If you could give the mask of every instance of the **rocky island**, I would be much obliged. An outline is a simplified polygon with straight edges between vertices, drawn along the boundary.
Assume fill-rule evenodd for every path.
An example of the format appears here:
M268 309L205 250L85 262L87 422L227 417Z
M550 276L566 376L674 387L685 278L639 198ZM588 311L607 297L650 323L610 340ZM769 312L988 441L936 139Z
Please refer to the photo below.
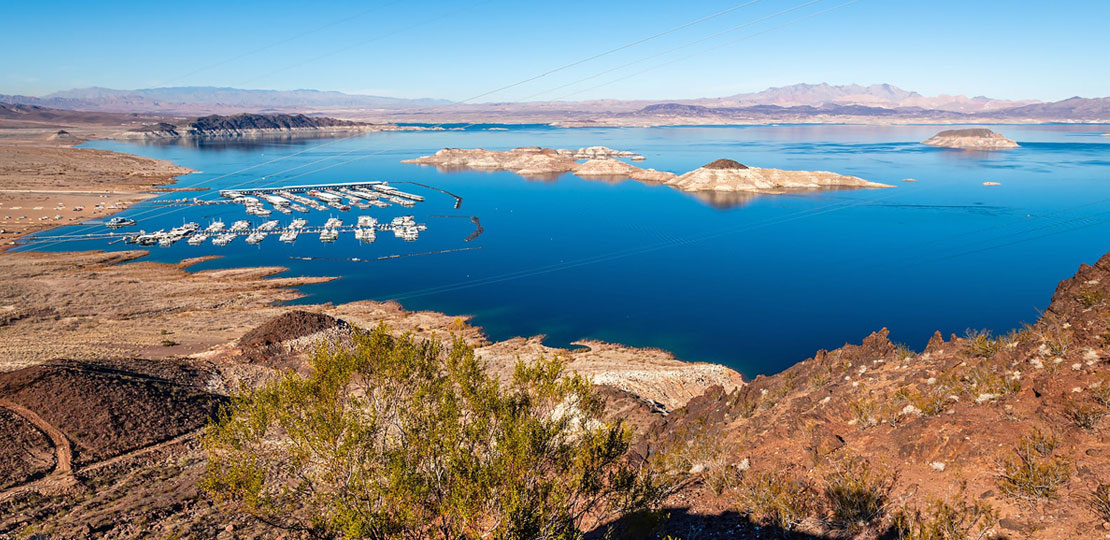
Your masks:
M526 177L549 176L569 172L586 179L607 178L629 178L647 183L665 184L685 192L734 192L780 194L788 191L849 188L884 188L893 186L867 181L857 177L822 171L796 171L750 167L728 159L720 159L682 175L669 172L641 168L613 158L618 157L638 157L635 153L596 147L574 150L533 147L525 147L504 151L444 148L433 155L402 161L406 163L432 165L449 170L462 170L511 171Z
M303 114L292 115L280 114L238 114L232 116L210 115L178 123L161 122L137 127L117 136L122 139L232 139L276 136L322 136L340 134L409 129L389 124L375 124L324 117L310 117Z
M1019 144L987 128L975 128L969 129L945 130L922 142L923 144L936 147L972 150L989 150L1017 148Z
M730 191L764 193L783 193L788 191L851 188L888 188L894 186L867 181L857 177L822 171L799 171L750 167L728 159L720 159L682 175L667 183L681 190L690 192L707 191Z

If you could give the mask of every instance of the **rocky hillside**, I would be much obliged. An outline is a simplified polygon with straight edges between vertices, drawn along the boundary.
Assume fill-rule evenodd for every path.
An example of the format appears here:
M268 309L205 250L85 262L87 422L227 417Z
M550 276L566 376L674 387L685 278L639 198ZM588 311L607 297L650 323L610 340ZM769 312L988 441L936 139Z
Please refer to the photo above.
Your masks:
M975 332L945 339L937 332L923 352L912 351L889 340L885 328L858 344L821 352L775 376L761 377L736 390L712 389L651 427L639 450L648 454L677 445L687 449L701 478L669 499L678 518L670 527L678 536L699 529L701 538L765 537L788 528L810 537L876 537L920 512L919 527L967 524L967 539L986 529L997 538L1036 539L1103 538L1110 525L1110 443L1105 435L1110 395L1110 254L1059 285L1047 310L1037 323L1000 336ZM915 536L909 538L966 538L959 536Z

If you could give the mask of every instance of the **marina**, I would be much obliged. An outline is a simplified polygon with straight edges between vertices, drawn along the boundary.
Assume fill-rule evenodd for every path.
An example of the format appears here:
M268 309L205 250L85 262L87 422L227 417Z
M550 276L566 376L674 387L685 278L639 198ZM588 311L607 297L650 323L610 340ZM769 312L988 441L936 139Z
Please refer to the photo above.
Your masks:
M292 244L304 233L318 234L321 242L330 243L337 241L341 234L351 232L360 243L375 243L379 232L392 232L395 238L408 242L416 241L427 225L417 223L412 215L394 217L385 225L371 215L359 215L355 226L345 226L342 219L331 215L322 227L311 227L307 218L296 218L283 228L278 219L269 219L256 226L248 220L236 220L228 227L222 219L215 219L202 229L195 223L187 223L180 227L149 232L95 234L79 235L83 239L105 238L112 241L147 246L171 246L182 240L192 246L200 246L210 240L214 246L227 246L240 236L245 236L248 244L261 244L270 233L278 234L279 241ZM305 214L314 211L334 210L347 213L353 208L363 211L392 207L409 208L426 201L423 196L403 191L385 181L366 181L341 183L225 189L218 192L220 200L203 200L199 198L185 198L152 202L160 206L202 206L227 204L242 206L246 215L268 218L276 212L282 215ZM135 220L117 216L104 224L114 230L137 225ZM445 190L414 182L402 182L443 193L454 198L454 208L459 208L462 198ZM481 227L474 217L476 229L466 240L471 241L481 233Z
M302 232L318 234L321 242L334 243L342 233L351 232L360 243L376 242L378 232L392 232L394 237L409 242L417 240L420 232L427 229L426 225L416 223L413 215L395 217L387 224L381 224L374 216L360 215L355 226L344 226L342 218L330 216L322 227L310 227L306 218L295 218L284 228L278 219L269 219L256 226L248 220L237 220L229 227L220 219L213 220L203 231L197 223L191 222L167 231L162 229L149 233L143 230L131 234L83 235L79 237L92 239L100 236L129 244L171 246L184 239L188 245L199 246L211 239L213 245L225 246L244 235L248 244L261 244L270 233L277 233L281 242L294 243ZM383 209L394 205L408 209L426 200L423 196L402 191L382 180L345 183L227 189L218 192L222 200L213 201L196 198L158 201L160 205L177 206L223 204L241 205L247 215L266 218L277 212L283 215L333 209L346 213L353 207L360 210ZM104 224L112 230L136 225L136 220L116 216ZM454 197L456 209L461 203L461 197L421 184L412 184L439 191Z
M424 197L397 189L384 181L368 181L363 182L234 189L220 190L219 194L226 202L244 205L248 214L264 217L275 211L288 215L294 212L306 213L310 210L323 211L330 208L346 212L353 207L363 210L388 207L392 204L408 208L425 201ZM462 198L452 195L456 200L455 208L458 208ZM269 204L270 208L263 207L263 201Z

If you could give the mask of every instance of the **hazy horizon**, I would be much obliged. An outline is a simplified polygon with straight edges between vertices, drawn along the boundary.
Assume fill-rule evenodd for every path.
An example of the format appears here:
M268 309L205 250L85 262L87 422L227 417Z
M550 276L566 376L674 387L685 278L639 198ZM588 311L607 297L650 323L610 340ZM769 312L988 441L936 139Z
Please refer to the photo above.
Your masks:
M4 6L7 21L52 21L53 32L42 32L33 24L14 24L0 40L7 50L20 52L0 59L0 93L39 96L75 88L98 87L121 89L197 86L284 90L306 89L391 97L487 102L614 99L689 99L733 95L806 82L836 85L885 83L928 96L943 94L1049 101L1110 95L1107 75L1088 64L1075 51L1106 50L1110 40L1099 27L1110 15L1110 4L1085 0L1047 10L1042 4L984 1L973 5L947 0L927 5L844 0L771 0L702 2L694 6L660 2L562 3L558 10L491 0L464 4L433 2L417 6L394 1L371 6L343 1L306 13L281 3L153 5L131 2L101 5L65 1Z
M190 85L186 86L171 86L144 88L117 88L98 86L66 88L36 95L22 94L7 94L43 98L88 90L100 90L118 92L146 92L164 90L186 90L191 89L202 90L206 89L242 92L288 92L337 93L349 96L370 97L410 100L435 100L456 103L445 98L434 98L426 96L389 96L369 94L360 94L324 88L294 88L284 89L262 88L242 88L223 86L207 86ZM938 94L929 94L883 82L871 82L865 83L851 82L838 85L822 81L820 82L802 82L736 93L728 95L709 95L675 98L668 96L661 96L637 98L629 98L628 101L637 101L660 102L670 100L683 101L701 99L712 99L799 86L818 86L825 84L834 87L855 85L866 88L873 86L888 85L897 89L917 93L924 97L933 97L941 95L962 96L973 99L983 97L994 99L1029 100L1036 98L999 98L995 96L975 95L957 91L942 92ZM567 99L562 101L572 102L611 101L624 100L620 98L602 97ZM1094 95L1074 95L1060 99L1068 99L1073 97L1086 98L1100 98L1108 96ZM471 104L497 103L503 100L469 102ZM536 99L532 102L541 102L549 100Z

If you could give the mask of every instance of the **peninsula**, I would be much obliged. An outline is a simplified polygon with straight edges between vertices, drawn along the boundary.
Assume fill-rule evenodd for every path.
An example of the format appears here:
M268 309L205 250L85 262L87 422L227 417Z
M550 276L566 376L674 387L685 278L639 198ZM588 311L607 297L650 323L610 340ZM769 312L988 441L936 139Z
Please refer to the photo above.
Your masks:
M402 161L406 163L432 165L448 170L511 171L526 177L548 176L571 172L580 177L589 179L606 178L628 178L647 183L665 184L685 192L735 192L777 194L801 190L860 188L885 188L894 186L868 181L857 177L822 171L798 171L750 167L728 159L720 159L682 175L640 167L612 158L617 157L638 157L635 153L618 151L602 147L594 147L574 150L533 147L524 147L505 151L445 148L432 155Z
M985 128L973 128L970 129L945 130L924 141L923 144L938 147L971 150L991 150L1015 148L1019 146L1016 142L1007 138L1000 134Z
M178 123L158 122L131 129L118 135L122 139L234 139L279 136L330 136L380 131L421 130L429 128L411 127L401 127L390 124L376 124L323 117L312 117L301 114L294 115L278 114L238 114L233 116L209 115Z

